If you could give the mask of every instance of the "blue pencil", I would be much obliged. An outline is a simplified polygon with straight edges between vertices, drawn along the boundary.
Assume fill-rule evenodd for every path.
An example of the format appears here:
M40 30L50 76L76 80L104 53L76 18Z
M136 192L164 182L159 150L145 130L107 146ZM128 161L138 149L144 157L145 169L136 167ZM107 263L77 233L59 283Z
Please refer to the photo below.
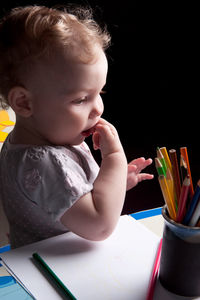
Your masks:
M199 197L200 197L200 179L197 184L197 186L195 192L188 209L183 221L183 224L188 225L189 221L190 221L193 214L197 205Z

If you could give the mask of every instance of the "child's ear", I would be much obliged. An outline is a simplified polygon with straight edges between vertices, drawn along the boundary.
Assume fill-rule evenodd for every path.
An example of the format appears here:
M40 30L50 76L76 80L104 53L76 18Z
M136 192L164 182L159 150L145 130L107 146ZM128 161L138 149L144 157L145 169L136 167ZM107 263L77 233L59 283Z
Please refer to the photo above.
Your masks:
M16 86L10 89L8 96L8 100L9 104L13 110L14 110L17 115L27 118L31 116L32 114L32 105L31 96L30 92L26 89L20 86Z

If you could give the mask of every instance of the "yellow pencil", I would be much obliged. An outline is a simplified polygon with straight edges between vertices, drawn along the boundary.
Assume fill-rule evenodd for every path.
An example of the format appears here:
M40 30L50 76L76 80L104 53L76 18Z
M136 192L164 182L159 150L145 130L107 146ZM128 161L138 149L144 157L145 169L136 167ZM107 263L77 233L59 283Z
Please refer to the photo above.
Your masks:
M176 197L174 182L173 177L170 171L170 169L167 169L166 178L168 188L173 202L175 207L176 213L178 208L178 203Z
M175 221L176 219L176 214L175 205L171 196L168 186L167 181L164 175L160 175L158 178L161 189L163 196L164 199L167 206L168 212L171 219Z
M160 150L164 157L167 167L168 168L170 169L170 172L172 172L172 168L171 161L170 161L166 147L161 147Z

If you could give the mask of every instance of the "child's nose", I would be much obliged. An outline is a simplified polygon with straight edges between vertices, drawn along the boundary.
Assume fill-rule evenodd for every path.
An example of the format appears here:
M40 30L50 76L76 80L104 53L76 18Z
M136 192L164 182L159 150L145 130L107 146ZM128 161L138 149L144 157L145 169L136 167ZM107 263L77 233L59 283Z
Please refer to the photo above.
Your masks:
M95 118L102 115L104 108L103 102L101 98L97 100L92 108L91 112L90 113L89 118Z

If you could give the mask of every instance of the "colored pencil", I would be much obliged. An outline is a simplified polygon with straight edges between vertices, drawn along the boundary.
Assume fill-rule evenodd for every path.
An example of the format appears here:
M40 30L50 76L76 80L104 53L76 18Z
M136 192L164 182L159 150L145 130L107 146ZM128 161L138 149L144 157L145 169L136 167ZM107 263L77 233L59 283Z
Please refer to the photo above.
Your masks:
M180 155L180 169L181 173L180 171L181 175L181 178L182 184L184 180L188 173L187 166L185 161L182 155Z
M194 195L191 201L185 217L184 216L183 224L188 224L194 212L200 196L200 179L197 184L197 187L196 187Z
M177 212L178 207L178 203L177 202L175 190L174 185L174 181L171 173L169 168L168 167L166 174L166 179L170 194L175 206Z
M169 149L169 154L172 165L172 175L174 180L174 184L176 196L177 202L179 205L179 200L181 192L181 184L179 172L177 157L176 151L175 149L171 149L170 151Z
M155 263L154 264L153 269L150 280L146 300L153 300L154 292L157 279L160 265L160 261L162 245L162 238L160 241L156 255Z
M184 181L181 189L181 193L179 201L177 216L177 217L176 221L180 223L181 223L184 217L186 206L186 204L188 196L190 185L190 178L188 174Z
M167 206L168 212L171 219L175 221L176 219L176 214L175 203L174 203L169 190L166 179L164 175L159 175L159 177L158 178L161 189L163 196L164 199Z
M199 198L198 195L199 194L200 184L199 186L200 179L197 184L197 187L195 191L194 197L196 197L196 198L198 197L198 198L198 200L194 211L188 225L191 226L198 226L199 228L200 224L200 220L199 222L200 216L200 195Z
M180 153L184 160L187 166L187 170L190 178L190 197L192 200L192 198L194 194L194 190L193 186L191 173L189 161L187 149L187 147L181 147L180 149Z
M167 165L165 161L164 157L159 147L157 147L157 156L159 159L166 173L167 169Z
M199 222L200 216L200 197L199 199L194 212L190 220L188 225L193 227L194 226L200 226Z
M155 158L155 164L158 174L158 175L162 175L166 176L166 172L164 168L163 167L163 166L158 158Z
M64 294L65 295L71 300L77 300L74 296L64 284L57 276L47 264L41 257L39 254L35 253L32 256L34 259L39 265L42 269L57 286Z
M168 153L166 147L161 147L160 150L163 155L165 161L167 166L167 169L168 167L171 173L172 171L172 167L170 159L168 155Z

